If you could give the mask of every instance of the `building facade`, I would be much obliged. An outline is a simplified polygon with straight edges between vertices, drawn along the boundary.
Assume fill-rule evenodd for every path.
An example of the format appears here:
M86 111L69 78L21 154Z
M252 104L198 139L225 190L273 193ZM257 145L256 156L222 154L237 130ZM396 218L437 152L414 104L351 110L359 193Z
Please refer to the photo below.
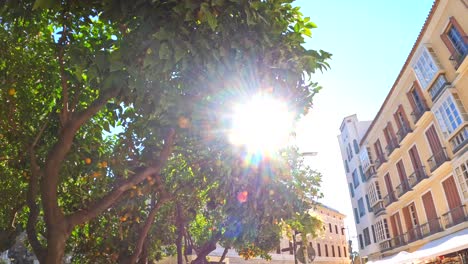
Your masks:
M346 117L341 126L339 141L346 171L359 239L360 254L370 260L378 260L405 251L430 261L437 257L457 255L461 258L466 257L468 245L448 245L445 241L466 232L468 225L467 209L468 195L468 70L468 0L436 0L412 50L375 118L364 133L357 128L366 123L359 122L356 116ZM418 256L418 249L433 246L430 256ZM438 245L445 243L444 250ZM355 147L354 140L359 141Z
M312 211L312 213L320 217L324 223L323 227L323 231L319 237L315 238L308 237L309 245L309 249L311 246L316 254L312 263L329 264L348 264L350 263L346 233L344 222L345 215L336 210L318 203ZM294 243L287 238L280 240L280 245L276 251L271 252L272 260L268 261L260 258L245 260L237 254L236 250L229 250L223 262L227 264L246 264L251 263L266 264L270 263L283 264L294 264L295 260ZM225 249L218 245L216 249L209 256L210 262L218 262ZM170 264L178 262L175 258L168 258L162 261L163 264ZM297 241L300 245L300 235L296 235ZM296 251L298 250L299 246L297 246Z

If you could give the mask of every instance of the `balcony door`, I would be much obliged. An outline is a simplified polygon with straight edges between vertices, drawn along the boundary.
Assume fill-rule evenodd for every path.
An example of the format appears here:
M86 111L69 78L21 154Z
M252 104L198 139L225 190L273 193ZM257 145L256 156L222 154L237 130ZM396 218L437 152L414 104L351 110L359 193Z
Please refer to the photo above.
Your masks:
M390 220L392 228L392 232L394 239L395 243L399 246L403 244L403 237L399 235L403 235L403 231L400 217L399 212L398 212L396 213L390 217Z
M425 228L429 228L428 230L423 228L422 232L426 235L432 234L437 232L440 231L440 225L436 209L433 200L431 192L426 192L422 197L423 205L425 210L427 221L427 226L426 224Z
M403 208L403 213L407 230L409 242L417 240L419 237L420 232L419 231L419 223L415 206L414 202L409 205Z
M424 98L423 98L421 90L417 82L418 81L414 81L413 86L408 95L409 100L414 112L416 119L420 118L419 117L426 108L426 104Z
M387 173L384 178L385 180L386 187L389 200L389 203L387 205L396 200L395 198L391 180L390 175Z
M430 164L431 168L431 172L432 171L436 168L444 161L445 161L445 154L444 154L442 145L438 136L434 125L430 125L432 126L425 132L427 140L428 140L433 156L432 161L433 159L433 164Z
M464 213L460 197L453 176L450 176L449 178L442 182L446 198L448 204L449 210L445 224L454 225L460 223L464 220Z
M399 191L399 195L401 195L403 194L409 190L409 186L408 184L407 177L403 162L401 159L396 165L401 185L400 186L401 190Z

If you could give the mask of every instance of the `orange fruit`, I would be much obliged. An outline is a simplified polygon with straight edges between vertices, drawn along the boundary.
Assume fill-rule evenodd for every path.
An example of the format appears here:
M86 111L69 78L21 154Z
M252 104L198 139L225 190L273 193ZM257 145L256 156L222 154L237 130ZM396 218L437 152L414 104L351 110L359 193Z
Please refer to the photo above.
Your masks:
M91 165L92 160L89 158L85 158L85 164L89 165L90 163Z
M243 192L239 192L237 195L237 200L241 203L243 203L247 201L248 196L248 192L246 191L241 191Z
M104 162L101 162L101 166L102 168L106 168L108 165L106 161L102 161Z
M178 126L181 128L188 128L190 124L190 123L189 119L183 116L180 116L178 119Z
M14 96L16 94L16 90L14 88L10 88L8 91L8 93L10 96Z

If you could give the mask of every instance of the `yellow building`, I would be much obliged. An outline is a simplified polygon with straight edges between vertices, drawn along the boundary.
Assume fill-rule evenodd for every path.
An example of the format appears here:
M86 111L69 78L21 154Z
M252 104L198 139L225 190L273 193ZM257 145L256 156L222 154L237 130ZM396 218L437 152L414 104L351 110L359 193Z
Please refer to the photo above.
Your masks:
M312 247L315 255L314 259L312 263L327 264L346 264L350 263L347 240L344 224L345 215L336 210L321 204L317 204L312 212L320 217L324 223L322 234L317 238L308 237L309 241L309 248ZM293 250L294 241L285 238L282 239L278 248L275 252L271 252L272 260L268 261L260 258L245 260L236 253L235 250L229 250L224 261L227 264L295 264L295 253ZM219 244L215 251L209 254L209 258L210 262L218 262L223 253L224 249ZM169 258L162 263L167 264L175 263L175 258ZM300 234L297 235L297 251L301 242ZM298 260L297 264L302 264Z
M467 211L468 193L468 86L468 5L467 0L441 0L435 2L415 44L374 120L370 124L364 134L357 133L353 139L358 139L358 158L349 159L348 130L363 124L354 116L346 117L342 124L339 139L345 166L361 167L361 177L347 175L350 191L356 191L355 187L356 179L362 182L360 196L365 195L372 212L366 219L368 231L365 235L363 226L356 224L359 238L361 255L373 261L384 258L389 259L404 251L411 253L398 256L409 261L431 261L463 258L468 262L468 215ZM355 200L359 197L354 197L353 204L356 213Z

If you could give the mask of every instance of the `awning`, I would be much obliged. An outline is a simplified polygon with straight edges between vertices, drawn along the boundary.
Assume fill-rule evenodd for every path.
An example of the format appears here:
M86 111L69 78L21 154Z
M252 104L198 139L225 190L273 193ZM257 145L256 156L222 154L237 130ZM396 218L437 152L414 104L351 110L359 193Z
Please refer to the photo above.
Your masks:
M411 255L413 255L411 253L404 251L402 251L397 254L391 256L375 261L370 261L366 263L369 264L389 264L406 263L406 261L408 261L412 259Z
M419 249L412 253L411 254L411 258L418 261L422 261L432 259L435 257L462 250L468 247L468 227L462 230L441 238L432 241L427 243Z

